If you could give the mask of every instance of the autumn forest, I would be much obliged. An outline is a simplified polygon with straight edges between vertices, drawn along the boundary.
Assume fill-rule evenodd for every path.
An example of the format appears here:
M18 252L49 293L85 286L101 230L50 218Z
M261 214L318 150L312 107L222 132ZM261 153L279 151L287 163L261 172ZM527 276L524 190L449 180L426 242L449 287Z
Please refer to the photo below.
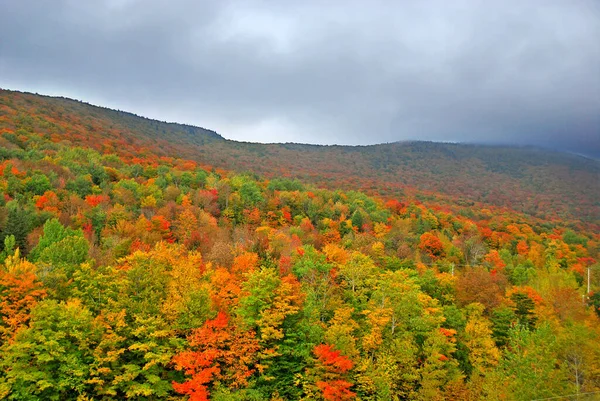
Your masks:
M230 141L207 129L156 121L71 100L0 90L0 399L17 400L363 400L536 400L575 395L587 400L600 396L600 162L584 157L530 148L409 142L360 147L277 144L265 145Z

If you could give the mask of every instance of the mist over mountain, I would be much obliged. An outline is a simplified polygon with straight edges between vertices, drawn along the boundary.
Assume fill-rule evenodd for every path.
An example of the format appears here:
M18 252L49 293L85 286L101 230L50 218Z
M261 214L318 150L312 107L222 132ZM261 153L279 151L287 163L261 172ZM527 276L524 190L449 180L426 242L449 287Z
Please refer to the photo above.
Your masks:
M410 140L531 145L575 152L598 158L600 154L600 53L596 38L600 37L600 6L596 0L505 2L458 1L345 3L309 1L283 6L258 1L230 2L104 0L77 4L67 0L44 2L25 0L0 4L0 37L8 38L0 43L0 87L73 97L159 119L209 126L231 139L255 142L283 142L360 145Z

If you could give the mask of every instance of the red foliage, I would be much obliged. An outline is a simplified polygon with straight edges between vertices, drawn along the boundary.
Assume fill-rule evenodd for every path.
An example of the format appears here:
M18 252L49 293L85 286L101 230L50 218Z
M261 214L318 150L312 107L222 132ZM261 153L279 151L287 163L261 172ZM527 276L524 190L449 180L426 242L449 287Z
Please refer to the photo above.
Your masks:
M491 250L486 256L484 260L491 265L491 267L495 270L503 269L506 265L504 261L501 258L498 251L496 250Z
M289 223L293 222L292 221L292 216L290 212L288 207L284 207L283 209L282 207L282 216L285 221Z
M345 356L341 355L340 351L334 349L331 345L325 344L321 344L314 347L313 352L318 357L318 363L328 372L324 375L331 380L325 381L317 381L316 385L322 392L323 398L330 401L336 401L349 400L354 398L356 394L349 390L353 384L342 379L342 375L350 370L353 366L353 362Z
M390 199L392 200L388 200L385 204L386 207L393 212L400 214L402 210L405 206L404 204L395 199Z
M174 242L174 238L170 230L171 224L164 216L160 215L154 215L148 227L148 231L152 231L159 232L162 236L163 239L169 242Z
M210 383L214 380L225 382L229 387L238 388L247 385L247 380L255 371L249 367L259 348L254 332L240 332L235 326L231 325L228 316L223 312L219 312L216 318L205 322L202 328L196 329L187 339L192 350L183 352L174 357L173 361L177 370L183 370L187 376L192 377L183 383L172 382L173 387L178 393L190 396L190 400L196 400L201 401L208 400Z
M93 227L91 223L87 223L83 225L82 229L84 233L85 236L88 240L92 238L93 232Z
M526 241L522 240L518 242L516 249L518 254L522 256L526 256L527 255L529 251L529 247Z
M58 209L59 201L57 196L55 192L51 191L46 191L43 195L38 197L35 206L37 209L55 213L58 213Z
M291 272L291 257L287 256L281 256L279 262L279 271L281 276L284 276Z
M544 301L542 297L536 290L529 286L525 286L521 287L517 287L508 292L507 297L515 293L520 293L525 295L529 298L537 305L543 304Z
M313 230L314 230L314 226L310 220L309 218L305 218L301 221L300 226L300 228L305 232L309 232Z
M440 257L444 255L444 251L443 244L439 238L434 234L430 232L425 232L427 233L422 234L420 238L419 248L422 251L427 253L430 257L435 258Z
M350 400L355 399L356 393L349 390L352 386L352 383L347 382L343 380L336 380L327 382L320 381L316 383L318 388L322 391L323 399L330 401L339 401Z
M443 328L439 328L439 332L445 336L448 337L452 337L456 334L456 330Z
M47 202L48 202L48 198L44 195L41 195L37 200L35 204L36 208L42 210Z
M141 239L136 238L132 243L130 247L130 252L132 253L136 251L149 252L151 248L151 246L147 244L140 240Z
M261 213L259 209L255 207L254 209L250 210L244 210L244 213L247 223L255 227L259 226L261 223Z
M90 195L86 196L85 201L89 206L94 207L95 207L104 202L108 201L108 197L104 195Z
M345 356L341 355L340 351L336 350L330 345L324 344L316 346L313 350L314 354L316 355L320 363L327 367L333 371L344 373L353 368L353 362Z
M493 232L490 228L486 227L480 227L480 232L481 236L485 239L489 239L492 237L493 233Z

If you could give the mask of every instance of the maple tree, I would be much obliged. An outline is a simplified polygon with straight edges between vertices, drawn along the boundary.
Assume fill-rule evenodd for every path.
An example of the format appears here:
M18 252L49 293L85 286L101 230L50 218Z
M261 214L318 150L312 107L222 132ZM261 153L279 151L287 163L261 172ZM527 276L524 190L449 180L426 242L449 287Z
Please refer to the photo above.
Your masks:
M176 369L183 370L190 379L182 383L172 383L175 390L180 393L189 395L191 400L207 400L210 393L211 383L218 380L234 388L239 388L247 384L249 378L255 370L250 367L255 357L255 353L260 348L252 332L241 332L231 324L230 319L224 312L219 312L215 319L207 320L201 328L194 330L188 338L188 343L192 350L177 354L173 359Z
M317 369L322 370L321 377L326 380L317 381L316 385L322 393L324 399L330 401L342 401L355 399L356 394L350 390L352 384L344 379L344 374L350 370L354 365L352 361L345 357L338 351L334 349L329 345L325 344L319 344L312 350L317 358Z
M27 327L30 317L30 313L37 303L45 297L46 292L35 273L36 266L20 258L19 250L16 250L14 255L8 257L5 262L4 266L0 268L0 344L13 339L17 334L20 328Z

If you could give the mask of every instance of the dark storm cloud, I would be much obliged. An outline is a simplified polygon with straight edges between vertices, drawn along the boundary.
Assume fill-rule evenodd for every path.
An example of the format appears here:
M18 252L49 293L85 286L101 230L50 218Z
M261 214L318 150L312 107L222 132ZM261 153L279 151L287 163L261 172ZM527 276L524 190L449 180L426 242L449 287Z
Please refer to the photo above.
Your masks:
M255 141L363 144L411 139L542 145L600 156L600 4L596 1L438 1L306 2L256 1L222 2L126 0L96 1L19 1L0 2L0 87L73 97L97 104L128 110L158 119L191 123L215 129L227 138Z

